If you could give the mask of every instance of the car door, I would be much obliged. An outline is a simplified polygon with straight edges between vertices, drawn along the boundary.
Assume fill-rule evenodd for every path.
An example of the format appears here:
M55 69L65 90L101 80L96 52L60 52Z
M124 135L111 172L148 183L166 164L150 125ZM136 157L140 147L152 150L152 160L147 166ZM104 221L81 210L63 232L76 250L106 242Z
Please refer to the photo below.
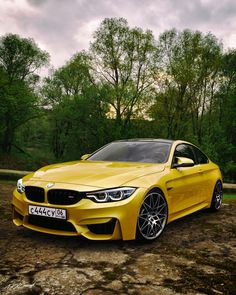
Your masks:
M194 206L202 202L201 173L199 166L196 161L195 155L193 149L191 145L182 143L177 145L175 149L172 164L176 157L183 157L188 158L193 160L196 165L192 167L172 168L171 171L169 180L166 182L169 199L172 205L173 210L172 214L186 209Z
M212 184L210 180L211 180L212 167L209 164L209 160L207 156L200 150L197 147L193 146L193 150L196 158L199 171L201 178L201 186L202 200L205 201L210 199L208 198L212 195L213 189Z

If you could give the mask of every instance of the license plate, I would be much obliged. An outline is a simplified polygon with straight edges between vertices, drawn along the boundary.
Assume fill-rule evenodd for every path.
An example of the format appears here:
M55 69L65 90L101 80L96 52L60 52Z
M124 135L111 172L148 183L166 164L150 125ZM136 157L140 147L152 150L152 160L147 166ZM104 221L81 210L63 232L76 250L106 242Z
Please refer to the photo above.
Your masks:
M29 214L32 215L42 216L44 217L60 219L66 220L66 211L65 209L55 208L40 206L29 205Z

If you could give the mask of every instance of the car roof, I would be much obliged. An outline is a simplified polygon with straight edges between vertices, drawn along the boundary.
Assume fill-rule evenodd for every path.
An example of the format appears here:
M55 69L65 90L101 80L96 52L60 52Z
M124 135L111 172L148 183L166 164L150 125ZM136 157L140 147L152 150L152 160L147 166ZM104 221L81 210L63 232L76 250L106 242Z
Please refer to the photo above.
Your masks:
M146 138L136 138L132 139L127 139L117 140L113 142L138 142L136 141L145 142L157 142L168 143L172 144L172 143L176 141L174 140L164 139L160 139Z

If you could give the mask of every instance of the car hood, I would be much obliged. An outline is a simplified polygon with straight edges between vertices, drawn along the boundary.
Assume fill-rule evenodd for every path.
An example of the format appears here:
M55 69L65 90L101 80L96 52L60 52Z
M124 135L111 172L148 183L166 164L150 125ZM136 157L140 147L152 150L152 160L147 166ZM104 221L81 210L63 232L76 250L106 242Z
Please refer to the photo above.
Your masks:
M118 187L124 185L130 181L135 179L146 175L160 172L164 170L164 164L138 163L116 162L105 162L83 161L78 162L72 162L47 166L40 169L33 174L30 179L33 180L61 183L73 184L82 185L101 188L107 188Z

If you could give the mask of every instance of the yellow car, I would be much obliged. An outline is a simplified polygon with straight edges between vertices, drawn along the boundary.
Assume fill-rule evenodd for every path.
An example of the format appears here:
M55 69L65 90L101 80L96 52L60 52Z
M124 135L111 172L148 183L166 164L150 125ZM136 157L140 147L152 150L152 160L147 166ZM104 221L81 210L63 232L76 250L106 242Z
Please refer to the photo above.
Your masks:
M219 167L208 159L208 157L195 146L185 141L175 141L159 139L134 139L128 140L115 141L103 147L92 154L83 156L80 161L57 164L44 167L18 181L13 197L13 221L15 225L24 227L41 232L52 234L72 236L81 235L92 240L110 240L121 239L126 240L139 239L151 241L157 238L163 231L167 223L204 208L209 208L214 211L220 210L222 202L222 177Z

